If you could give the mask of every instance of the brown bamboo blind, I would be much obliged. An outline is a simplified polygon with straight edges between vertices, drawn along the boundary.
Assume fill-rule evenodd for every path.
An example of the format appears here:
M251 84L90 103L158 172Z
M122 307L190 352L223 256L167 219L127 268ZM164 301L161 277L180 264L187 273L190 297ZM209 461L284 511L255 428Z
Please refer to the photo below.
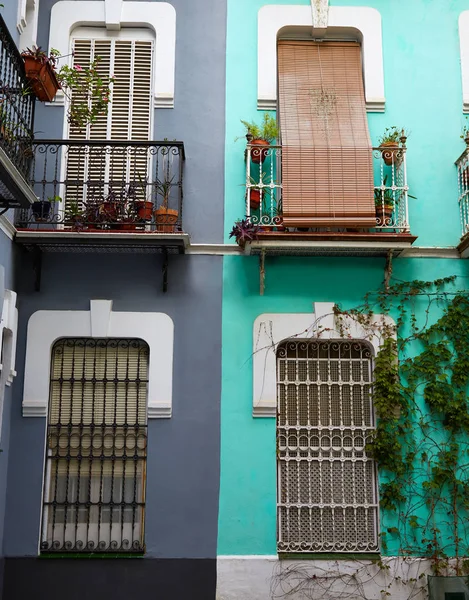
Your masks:
M376 223L374 204L374 191L371 141L369 135L363 87L360 44L352 42L328 42L278 41L279 114L282 148L283 220L286 226L332 226L373 227Z

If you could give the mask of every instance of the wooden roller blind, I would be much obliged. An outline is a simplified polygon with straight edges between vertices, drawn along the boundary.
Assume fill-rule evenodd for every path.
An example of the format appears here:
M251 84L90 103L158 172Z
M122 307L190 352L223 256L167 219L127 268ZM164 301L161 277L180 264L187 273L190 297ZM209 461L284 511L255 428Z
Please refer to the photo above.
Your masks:
M339 226L372 227L376 224L374 204L374 191L371 142L368 129L362 74L360 44L351 42L328 42L278 41L279 114L282 148L283 219L286 226Z

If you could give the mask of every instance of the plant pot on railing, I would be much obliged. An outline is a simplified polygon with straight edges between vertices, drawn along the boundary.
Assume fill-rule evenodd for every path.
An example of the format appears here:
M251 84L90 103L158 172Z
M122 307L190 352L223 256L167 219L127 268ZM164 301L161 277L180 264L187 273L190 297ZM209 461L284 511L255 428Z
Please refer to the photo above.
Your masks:
M382 205L376 205L375 208L376 213L377 225L383 227L392 225L393 217L393 205L386 205L380 204Z
M265 161L268 154L269 149L261 149L266 146L269 147L270 145L268 141L258 138L260 139L253 139L250 143L252 147L251 150L251 158L252 162L258 164Z
M137 213L137 216L140 220L149 221L152 219L153 209L153 202L149 201L135 201L135 209Z
M50 62L45 62L40 59L26 54L22 54L25 64L25 68L26 76L33 92L39 101L52 101L60 88L54 69Z
M395 142L385 142L380 145L381 154L384 162L387 166L391 166L396 163L398 159L399 143Z
M250 208L254 210L256 210L259 208L261 199L261 194L260 189L251 188L250 191Z
M179 214L178 210L168 208L168 207L161 206L154 211L155 218L156 228L158 232L167 233L174 233L176 224L177 224Z

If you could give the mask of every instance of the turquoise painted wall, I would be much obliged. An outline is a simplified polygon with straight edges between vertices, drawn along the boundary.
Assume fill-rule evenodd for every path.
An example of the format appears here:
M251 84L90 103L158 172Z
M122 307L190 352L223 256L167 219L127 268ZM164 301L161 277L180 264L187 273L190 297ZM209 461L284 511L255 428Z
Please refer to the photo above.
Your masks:
M358 304L366 292L379 287L383 281L384 260L360 258L309 258L291 257L266 259L266 294L260 297L258 260L253 257L224 257L221 458L221 480L218 555L276 554L276 485L275 422L273 418L253 419L252 414L252 331L254 319L264 312L310 312L314 301L336 301L346 308ZM459 12L469 9L469 0L367 0L331 0L332 5L366 5L380 10L383 22L386 110L385 114L368 114L373 143L387 125L403 125L411 131L408 143L408 176L411 193L419 199L410 201L411 230L418 238L416 246L456 246L460 235L455 160L465 147L459 137L463 123L458 24ZM228 0L226 118L225 229L226 240L234 221L244 215L244 197L242 185L244 180L243 141L234 142L235 137L244 134L239 119L260 119L263 113L256 110L257 94L257 12L266 3L259 0ZM433 279L453 274L469 278L469 261L443 259L396 259L394 263L394 277L401 279ZM278 4L309 4L309 0L281 0Z

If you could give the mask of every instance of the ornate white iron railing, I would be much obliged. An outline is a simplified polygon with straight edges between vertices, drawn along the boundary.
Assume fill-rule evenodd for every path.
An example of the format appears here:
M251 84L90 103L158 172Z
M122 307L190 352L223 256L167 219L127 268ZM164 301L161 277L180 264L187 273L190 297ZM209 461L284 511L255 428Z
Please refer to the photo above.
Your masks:
M253 223L269 229L283 229L282 208L282 146L278 145L261 146L248 143L246 150L246 216ZM399 233L406 233L410 231L408 208L408 191L406 163L406 145L395 147L376 147L372 149L374 180L374 196L376 216L376 225L368 231ZM469 194L469 177L467 177L466 194ZM469 204L466 205L466 215L467 217Z
M458 200L460 212L460 219L461 223L462 237L466 236L469 232L469 136L466 140L466 148L456 162L458 177Z

